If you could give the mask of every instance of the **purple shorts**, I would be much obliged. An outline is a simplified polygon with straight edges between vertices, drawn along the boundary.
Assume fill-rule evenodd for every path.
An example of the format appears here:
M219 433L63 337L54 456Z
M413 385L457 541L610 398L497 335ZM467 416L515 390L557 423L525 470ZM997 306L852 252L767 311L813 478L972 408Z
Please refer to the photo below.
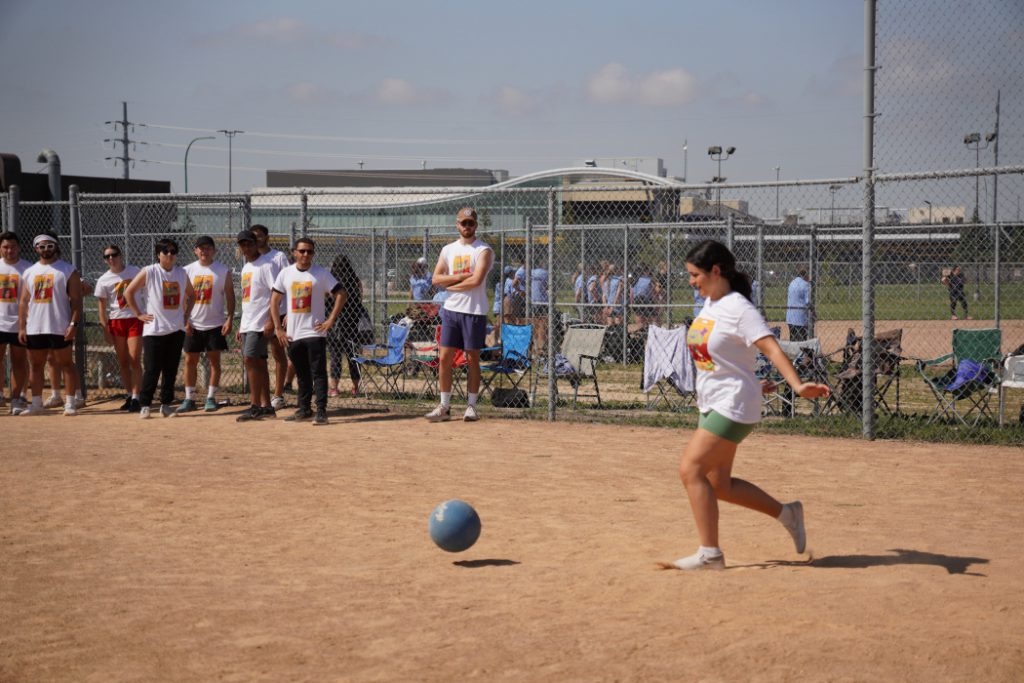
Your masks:
M440 312L442 322L441 327L440 346L466 350L481 350L485 345L487 315L477 315L455 312L442 308Z

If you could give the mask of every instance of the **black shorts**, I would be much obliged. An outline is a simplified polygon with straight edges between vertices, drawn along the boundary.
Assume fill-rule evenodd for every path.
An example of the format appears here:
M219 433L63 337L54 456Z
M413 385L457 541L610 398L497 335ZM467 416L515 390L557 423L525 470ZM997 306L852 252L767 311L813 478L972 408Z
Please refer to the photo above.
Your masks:
M66 339L61 335L42 334L40 335L27 335L27 342L26 347L30 350L58 350L66 348L72 344L72 341Z
M0 332L0 345L10 345L13 347L21 347L23 346L19 340L17 332Z
M187 353L200 353L206 351L225 351L229 348L227 341L223 335L220 327L204 330L193 329L192 335L185 335L184 350Z

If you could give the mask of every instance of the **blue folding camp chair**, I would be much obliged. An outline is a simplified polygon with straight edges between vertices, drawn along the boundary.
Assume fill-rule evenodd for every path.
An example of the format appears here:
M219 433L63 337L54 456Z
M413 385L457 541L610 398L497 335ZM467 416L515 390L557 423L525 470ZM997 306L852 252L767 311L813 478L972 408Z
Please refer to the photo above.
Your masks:
M493 394L494 389L504 388L506 381L510 390L519 389L523 379L531 377L532 368L529 357L529 352L533 336L533 324L517 325L505 323L501 325L501 356L498 362L482 365L483 392L489 391ZM497 379L497 385L493 384Z
M352 360L357 363L364 371L365 380L362 384L364 393L368 394L367 384L372 385L376 393L381 393L397 395L401 393L399 382L404 376L406 357L406 343L410 329L402 324L390 323L388 330L388 340L386 345L378 345L373 348L386 350L385 356L379 357L352 356Z

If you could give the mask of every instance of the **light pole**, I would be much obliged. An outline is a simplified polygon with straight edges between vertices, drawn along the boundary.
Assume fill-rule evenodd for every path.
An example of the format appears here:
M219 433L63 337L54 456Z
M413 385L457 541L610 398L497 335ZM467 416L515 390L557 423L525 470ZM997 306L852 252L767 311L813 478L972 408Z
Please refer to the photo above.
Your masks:
M232 191L232 141L234 136L238 134L244 134L245 131L239 130L233 130L221 129L216 132L225 134L229 142L229 185L228 189L229 195Z
M708 154L712 159L717 161L718 165L718 173L714 181L719 184L717 192L716 213L716 217L720 217L721 213L721 193L720 184L725 181L721 174L721 164L723 160L727 160L736 151L736 147L732 146L727 147L724 152L722 146L712 146L708 148Z
M187 145L184 159L184 190L187 195L188 192L188 157L191 146L197 141L211 139L217 139L213 136L204 136L200 137L197 137L191 140Z
M975 132L965 135L963 142L968 148L976 151L976 172L980 167L980 151L987 148L992 141L996 139L996 133L988 133L985 137L985 144L981 146L981 138L980 134ZM980 176L976 174L976 182L975 205L973 217L973 222L977 223L980 219L979 208L979 200Z
M781 166L775 166L774 168L776 175L776 199L775 214L775 218L778 222L780 216L779 211L779 191L780 189L778 185L780 174Z
M932 202L928 200L923 200L928 207L928 225L932 225L933 222L932 217L932 208L933 210Z

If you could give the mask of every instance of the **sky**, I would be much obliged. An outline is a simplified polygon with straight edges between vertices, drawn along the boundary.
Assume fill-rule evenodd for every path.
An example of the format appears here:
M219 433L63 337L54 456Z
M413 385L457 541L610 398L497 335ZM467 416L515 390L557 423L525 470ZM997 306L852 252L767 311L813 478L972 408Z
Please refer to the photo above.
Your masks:
M170 180L174 191L184 191L184 149L194 137L214 136L193 144L188 166L190 192L225 192L228 188L228 142L220 130L242 130L232 142L231 187L235 192L266 185L265 169L270 169L386 169L471 167L505 169L514 175L573 165L594 157L662 157L670 176L684 175L684 141L688 143L686 174L691 182L706 182L719 171L705 150L713 144L738 148L721 171L732 182L775 180L776 166L782 179L837 178L863 174L863 2L859 0L761 0L599 2L579 0L520 0L510 3L440 0L436 2L156 2L0 0L0 150L20 155L25 172L40 170L35 157L44 147L58 151L65 174L121 177L120 148L103 140L121 137L120 129L106 122L121 118L123 100L128 103L133 178ZM901 99L906 88L930 73L954 101L942 115L940 163L952 168L974 166L974 155L963 150L959 131L991 118L995 86L1010 90L1001 97L1022 104L1020 48L1024 13L1020 0L990 0L986 20L1000 33L986 46L997 55L1016 44L1008 69L1017 73L979 94L950 84L960 72L935 74L935 59L949 52L945 23L923 37L888 27L885 56L902 61L890 94L886 133L911 141L918 130L921 98ZM916 0L912 18L879 14L917 29L930 8L953 24L977 11L961 0ZM918 145L908 145L890 167L932 163Z

